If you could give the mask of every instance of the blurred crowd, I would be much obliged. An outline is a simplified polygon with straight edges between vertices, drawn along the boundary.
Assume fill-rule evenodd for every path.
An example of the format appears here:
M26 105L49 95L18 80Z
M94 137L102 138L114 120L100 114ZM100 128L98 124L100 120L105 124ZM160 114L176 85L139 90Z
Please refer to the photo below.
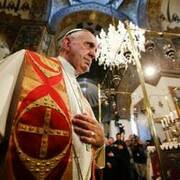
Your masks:
M105 180L135 180L146 180L146 165L147 155L146 150L147 144L142 142L139 137L135 135L130 135L125 141L125 135L124 131L116 134L116 140L112 137L107 138L106 141L106 165L104 169L103 178Z

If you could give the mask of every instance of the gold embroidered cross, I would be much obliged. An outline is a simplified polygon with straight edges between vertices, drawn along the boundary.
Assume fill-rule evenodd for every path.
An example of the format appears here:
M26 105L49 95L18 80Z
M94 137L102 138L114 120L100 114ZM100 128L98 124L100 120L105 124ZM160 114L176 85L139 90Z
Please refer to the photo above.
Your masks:
M35 134L39 134L42 135L42 138L40 150L40 156L41 158L45 158L47 154L48 142L48 137L49 135L64 136L68 137L69 136L69 132L64 130L54 129L53 129L49 127L51 116L51 110L50 108L46 108L46 110L44 118L44 126L42 127L40 127L28 125L21 123L18 124L18 131L26 132Z

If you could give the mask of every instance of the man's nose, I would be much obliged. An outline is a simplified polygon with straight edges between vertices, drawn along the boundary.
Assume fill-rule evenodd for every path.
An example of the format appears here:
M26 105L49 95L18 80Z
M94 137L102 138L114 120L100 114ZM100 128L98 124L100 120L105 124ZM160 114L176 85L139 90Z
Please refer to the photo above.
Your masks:
M96 54L96 50L93 48L92 48L89 53L89 54L93 60L94 58L95 60Z

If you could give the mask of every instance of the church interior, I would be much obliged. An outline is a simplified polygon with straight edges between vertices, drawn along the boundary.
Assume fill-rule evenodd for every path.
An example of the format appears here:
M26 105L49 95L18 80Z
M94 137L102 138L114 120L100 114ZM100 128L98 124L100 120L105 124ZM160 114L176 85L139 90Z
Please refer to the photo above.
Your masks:
M37 0L0 0L0 66L3 62L3 58L13 53L22 49L32 50L45 55L54 57L58 55L59 41L68 30L75 28L84 28L89 30L99 37L102 30L106 32L110 31L109 24L117 28L118 22L124 23L128 20L138 27L144 30L144 50L138 60L139 66L137 62L124 64L119 64L116 66L109 66L104 62L97 58L93 63L89 71L83 75L78 77L78 81L83 92L92 107L97 120L102 124L107 139L111 137L115 139L118 132L125 132L125 141L134 136L139 137L144 144L153 143L148 145L146 150L147 158L146 167L149 171L146 175L145 179L167 179L176 180L180 179L180 14L179 10L180 4L180 0ZM126 50L124 55L126 59L132 59L132 52ZM5 131L4 127L1 127L1 118L0 121L0 133L3 140Z

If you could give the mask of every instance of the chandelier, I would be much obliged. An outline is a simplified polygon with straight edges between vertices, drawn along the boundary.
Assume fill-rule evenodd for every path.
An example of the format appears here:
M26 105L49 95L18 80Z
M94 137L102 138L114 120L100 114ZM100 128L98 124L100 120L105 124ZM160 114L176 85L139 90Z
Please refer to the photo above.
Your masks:
M98 57L98 61L99 65L104 65L104 69L108 68L109 66L111 70L115 67L121 68L119 67L125 66L126 69L129 63L131 63L135 64L134 59L134 48L135 47L137 55L139 59L141 56L140 52L145 50L145 38L144 36L145 30L141 29L132 23L127 21L126 20L124 24L120 21L119 20L117 27L114 26L110 24L108 30L108 32L106 32L102 29L100 33L97 37L97 39L100 45L100 51ZM132 40L134 46L132 46Z

